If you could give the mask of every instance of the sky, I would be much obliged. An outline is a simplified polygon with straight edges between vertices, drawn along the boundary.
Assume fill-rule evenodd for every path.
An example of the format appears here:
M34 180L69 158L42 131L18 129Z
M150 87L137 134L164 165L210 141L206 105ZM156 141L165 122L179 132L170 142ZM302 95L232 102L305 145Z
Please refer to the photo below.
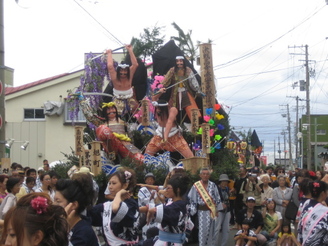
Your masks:
M175 21L185 33L192 29L192 39L203 43L212 40L213 64L218 101L224 106L230 118L230 125L237 131L246 132L250 129L255 129L264 146L264 155L268 156L269 162L273 162L274 157L278 158L278 137L283 150L284 136L280 133L287 130L287 119L281 116L287 112L287 104L290 110L291 127L295 127L296 117L296 97L306 99L306 93L291 85L300 80L305 80L305 45L308 45L310 70L314 71L310 81L310 114L328 114L327 70L328 32L326 25L328 21L328 7L325 0L240 0L230 1L222 0L212 1L208 0L198 1L165 1L143 0L137 1L127 0L123 1L101 0L20 0L19 5L13 0L4 0L5 65L14 69L14 87L63 73L72 72L83 68L84 53L93 52L101 52L107 49L114 49L130 42L132 37L139 37L145 28L156 26L163 27L162 32L165 36L165 41L178 34L171 24ZM305 101L299 101L299 114L305 114Z

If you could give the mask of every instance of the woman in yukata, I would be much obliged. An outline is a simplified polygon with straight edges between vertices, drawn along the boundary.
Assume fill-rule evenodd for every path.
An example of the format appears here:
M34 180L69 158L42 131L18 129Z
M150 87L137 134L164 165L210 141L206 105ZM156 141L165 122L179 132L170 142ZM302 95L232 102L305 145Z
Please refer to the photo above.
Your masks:
M187 205L187 201L183 198L188 189L189 179L186 175L182 174L174 174L169 180L165 192L165 197L169 199L169 203L159 205L153 208L150 208L148 212L148 221L154 217L155 222L160 223L159 238L154 245L157 246L182 246L185 240L186 236L186 230L191 230L193 226L192 222L190 221L189 216Z
M137 226L138 208L138 203L131 195L136 183L136 177L135 172L131 169L125 168L121 168L112 174L109 180L108 186L110 194L114 196L113 201L106 202L95 206L89 211L89 216L91 216L93 226L102 226L105 240L107 245L114 246L134 245L138 244L138 230Z

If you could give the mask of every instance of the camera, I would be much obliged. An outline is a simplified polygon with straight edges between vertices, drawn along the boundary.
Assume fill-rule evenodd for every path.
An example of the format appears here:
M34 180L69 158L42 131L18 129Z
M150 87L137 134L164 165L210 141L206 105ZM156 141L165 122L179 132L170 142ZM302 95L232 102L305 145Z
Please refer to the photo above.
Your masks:
M257 174L251 173L249 173L248 176L251 177L257 177Z

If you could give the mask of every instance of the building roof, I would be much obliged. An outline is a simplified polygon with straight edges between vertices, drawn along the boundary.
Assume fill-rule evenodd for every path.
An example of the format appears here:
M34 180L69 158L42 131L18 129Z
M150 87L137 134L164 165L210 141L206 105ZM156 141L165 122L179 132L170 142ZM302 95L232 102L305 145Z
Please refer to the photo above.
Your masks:
M15 87L6 87L5 90L5 95L9 95L26 89L42 84L46 83L55 79L57 79L64 76L68 75L70 73L65 73L58 75L43 79L33 82L23 85Z

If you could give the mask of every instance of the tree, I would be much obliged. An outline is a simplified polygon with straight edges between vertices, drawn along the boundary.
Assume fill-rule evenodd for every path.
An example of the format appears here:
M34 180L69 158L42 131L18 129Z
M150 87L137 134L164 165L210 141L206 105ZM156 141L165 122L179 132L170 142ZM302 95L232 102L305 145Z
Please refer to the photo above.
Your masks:
M164 27L159 27L155 25L154 27L150 28L144 28L144 33L140 34L140 38L137 38L133 37L131 41L131 43L134 47L134 52L136 56L136 57L140 57L146 60L146 58L152 55L156 51L161 48L164 41L165 35L161 35L161 32Z
M180 36L173 36L170 38L178 42L178 47L182 50L186 57L188 57L188 58L192 64L193 65L196 58L197 47L196 49L191 38L192 30L189 30L188 33L185 33L174 21L172 24L174 28L178 31L178 35Z

